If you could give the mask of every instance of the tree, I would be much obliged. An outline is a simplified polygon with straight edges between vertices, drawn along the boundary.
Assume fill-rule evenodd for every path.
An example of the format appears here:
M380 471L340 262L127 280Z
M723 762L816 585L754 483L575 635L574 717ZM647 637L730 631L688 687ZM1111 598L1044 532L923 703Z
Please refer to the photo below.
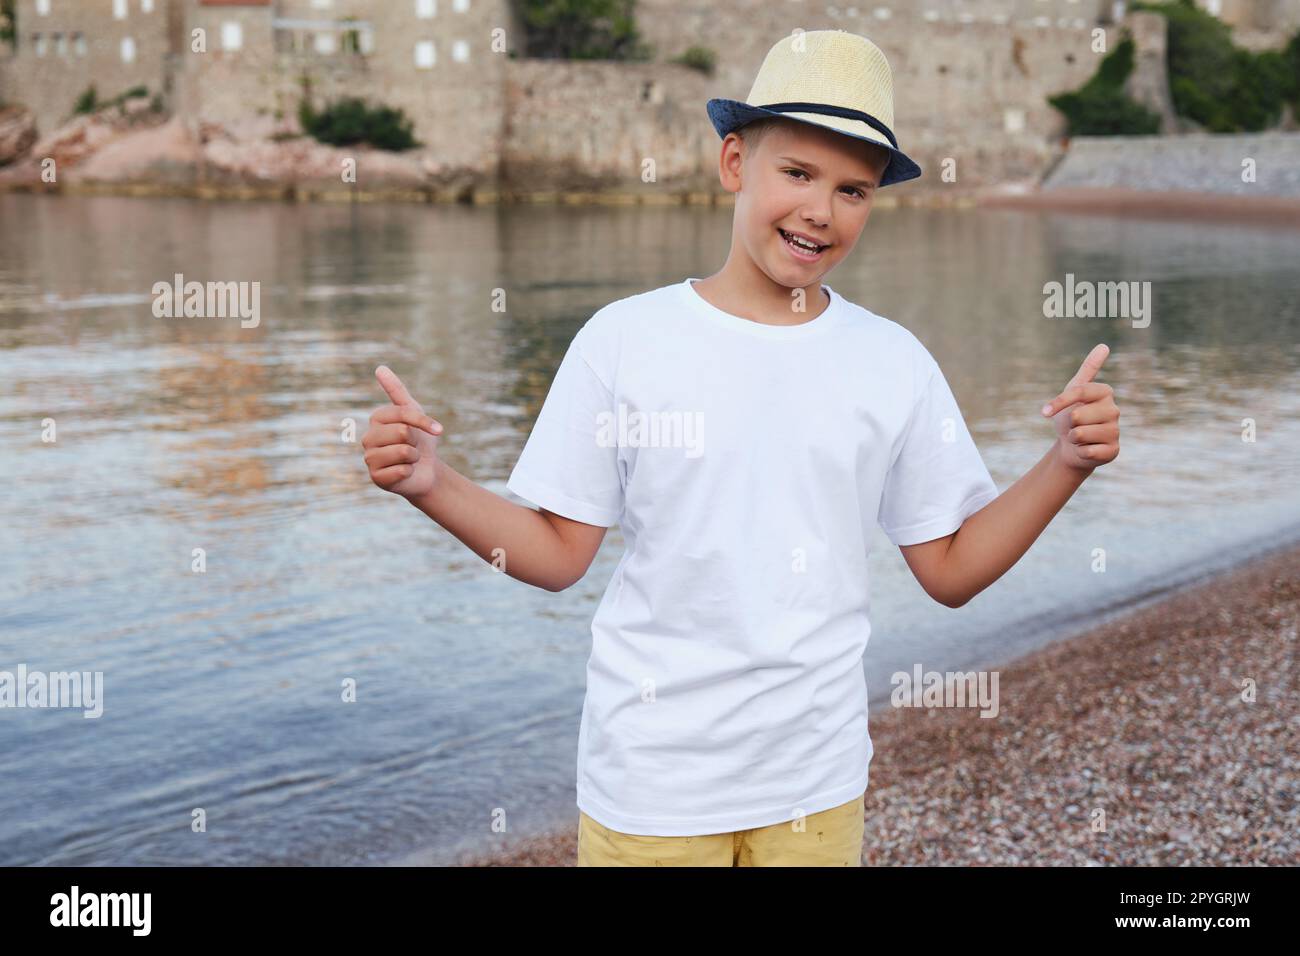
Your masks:
M1284 50L1256 53L1234 46L1229 26L1187 0L1165 3L1135 3L1133 8L1155 12L1165 17L1168 31L1167 57L1170 91L1176 112L1212 132L1259 131L1278 124L1284 101L1295 102L1300 88L1300 33L1296 34Z
M1067 135L1146 135L1158 133L1160 124L1160 116L1129 97L1123 88L1134 67L1135 44L1127 30L1117 48L1103 59L1094 75L1078 90L1048 97L1048 102L1067 117Z
M634 24L634 0L516 0L516 8L524 27L528 56L540 58L618 60L647 60L653 55L652 48L643 42Z

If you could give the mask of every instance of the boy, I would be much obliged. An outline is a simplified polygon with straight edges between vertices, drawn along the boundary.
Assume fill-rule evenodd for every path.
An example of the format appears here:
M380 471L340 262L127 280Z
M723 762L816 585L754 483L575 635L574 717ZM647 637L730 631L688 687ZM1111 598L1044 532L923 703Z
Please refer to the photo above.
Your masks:
M722 138L720 180L736 196L731 251L720 272L619 300L599 309L575 335L507 486L539 512L485 491L446 466L435 454L441 425L428 417L387 367L375 373L393 402L374 414L362 445L373 482L406 498L487 561L504 553L507 574L552 591L564 589L584 576L609 526L620 522L627 547L596 611L578 749L579 865L860 865L870 745L862 656L869 636L867 551L878 522L931 598L958 608L1012 567L1092 470L1118 453L1118 413L1110 387L1091 381L1107 355L1101 344L1042 414L1055 417L1057 441L1029 472L999 496L935 359L906 329L843 299L819 280L853 251L878 188L921 175L893 136L892 77L882 52L863 37L833 30L796 34L771 48L746 102L711 99L708 112Z

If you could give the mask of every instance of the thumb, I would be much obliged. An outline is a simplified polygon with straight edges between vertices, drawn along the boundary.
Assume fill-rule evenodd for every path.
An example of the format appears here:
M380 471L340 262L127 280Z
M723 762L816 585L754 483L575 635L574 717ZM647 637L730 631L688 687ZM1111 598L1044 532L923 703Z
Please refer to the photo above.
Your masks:
M396 405L408 405L413 406L423 412L423 410L410 394L396 374L386 366L382 365L375 370L376 377L391 401Z
M1109 347L1103 343L1096 346L1084 360L1079 369L1068 383L1067 387L1091 382L1104 363L1109 354Z
M1073 404L1077 401L1063 402L1064 397L1078 386L1091 383L1109 355L1109 347L1103 343L1095 346L1084 360L1080 367L1061 392L1053 399L1042 407L1041 414L1047 417L1051 417L1063 408Z

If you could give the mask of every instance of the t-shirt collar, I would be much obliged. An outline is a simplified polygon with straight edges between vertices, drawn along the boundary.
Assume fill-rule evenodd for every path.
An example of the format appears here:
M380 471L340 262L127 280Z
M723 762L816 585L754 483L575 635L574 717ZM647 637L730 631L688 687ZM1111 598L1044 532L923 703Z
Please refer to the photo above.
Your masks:
M693 310L721 327L765 338L780 339L802 338L819 333L837 322L843 310L843 299L830 287L822 283L830 298L830 303L814 319L791 325L777 325L762 323L724 311L706 300L693 288L692 283L700 281L697 277L689 277L680 284L682 295Z

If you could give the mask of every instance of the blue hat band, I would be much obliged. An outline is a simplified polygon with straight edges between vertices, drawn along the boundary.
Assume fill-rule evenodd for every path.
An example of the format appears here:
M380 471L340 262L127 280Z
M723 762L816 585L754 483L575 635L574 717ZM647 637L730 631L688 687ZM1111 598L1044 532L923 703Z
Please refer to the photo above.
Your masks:
M898 148L896 137L888 127L876 118L862 111L818 103L796 102L784 102L786 103L763 104L757 108L778 112L806 112L834 116L862 121L883 134L894 148Z

